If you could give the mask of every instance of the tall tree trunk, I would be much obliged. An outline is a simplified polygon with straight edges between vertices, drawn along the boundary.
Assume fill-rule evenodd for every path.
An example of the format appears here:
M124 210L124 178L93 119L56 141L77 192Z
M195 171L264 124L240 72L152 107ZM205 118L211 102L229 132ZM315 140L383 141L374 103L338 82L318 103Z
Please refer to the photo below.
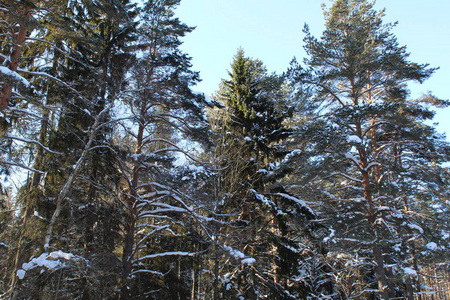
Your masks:
M28 225L29 218L32 214L32 203L25 203L25 209L23 213L23 221L20 235L17 241L16 254L14 258L13 265L10 282L10 286L11 290L14 289L16 281L16 272L21 262L20 258L22 249L22 242L25 231ZM45 145L46 137L47 133L48 117L48 111L43 116L41 123L41 127L40 131L39 142L43 145ZM43 147L38 147L37 150L35 162L33 168L37 170L41 169L44 152ZM30 191L36 188L39 184L42 174L39 172L34 172L31 177L30 185L29 189Z
M366 166L365 159L360 159L363 161L364 171L362 172L363 182L364 196L368 204L367 218L369 225L373 228L373 232L376 240L372 250L375 263L376 263L375 270L376 275L378 283L378 287L381 299L389 299L389 290L382 251L382 247L378 243L378 234L376 226L379 226L376 224L376 218L372 196L370 189L371 189L370 182L369 174L367 170L365 170Z
M132 267L132 263L134 240L135 231L136 215L136 206L135 208L136 201L133 196L128 196L126 201L127 205L127 217L125 227L125 235L122 260L123 262L123 266L122 275L123 279L127 279L131 273Z
M376 226L378 226L376 223L376 217L371 188L370 176L368 166L369 161L368 156L364 148L362 147L358 149L358 150L361 163L360 168L361 166L362 184L364 197L368 205L367 210L367 218L369 227L372 227L375 238L375 242L372 249L374 260L376 264L375 268L375 272L377 277L379 291L381 299L389 300L389 290L385 268L381 245L378 244L378 234ZM362 137L362 128L361 123L356 123L355 126L358 137Z
M28 28L28 21L31 15L31 11L30 7L26 6L23 10L23 23L20 24L16 39L12 38L14 43L12 51L10 55L10 60L7 65L9 69L13 71L17 71L21 54L22 54L22 49L25 41ZM6 109L13 90L13 86L7 84L2 87L0 98L0 112Z
M135 162L132 172L132 177L128 187L128 195L124 194L127 214L125 228L124 227L125 234L122 259L122 279L126 282L132 271L132 263L134 251L135 228L136 224L137 212L136 207L138 196L136 188L137 188L139 176L139 171L140 167L139 162ZM142 152L145 124L141 123L139 125L134 154L141 154ZM130 298L126 284L121 289L120 299L128 299Z
M218 300L219 295L218 290L219 272L219 259L217 249L217 243L218 242L214 241L214 284L213 282L214 288L213 300Z
M191 294L191 300L195 300L196 296L197 275L196 272L196 264L195 260L193 260L192 265L192 277Z
M409 277L406 280L405 284L406 286L406 299L409 300L414 300L413 280Z
M125 235L123 252L122 259L122 275L123 283L125 283L122 287L120 295L120 299L130 299L130 297L126 283L128 278L131 273L132 269L132 265L133 251L134 241L136 216L135 209L135 201L136 200L129 196L126 202L127 204L127 214L125 228Z
M378 287L381 299L387 300L390 298L389 295L388 283L387 280L384 267L384 261L382 255L382 249L380 245L376 244L374 244L373 249L373 254L376 265L375 268L376 276L377 274Z

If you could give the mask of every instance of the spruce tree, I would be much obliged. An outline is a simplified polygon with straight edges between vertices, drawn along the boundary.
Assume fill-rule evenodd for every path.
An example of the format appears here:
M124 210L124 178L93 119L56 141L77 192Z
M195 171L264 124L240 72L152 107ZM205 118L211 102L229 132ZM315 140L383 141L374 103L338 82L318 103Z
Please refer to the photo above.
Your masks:
M4 171L16 178L23 178L24 171L28 171L28 178L30 182L38 182L43 173L40 160L45 153L56 153L47 147L45 128L46 120L51 112L47 106L51 103L48 99L50 86L58 82L51 74L52 58L52 41L39 40L46 34L46 28L43 24L42 15L49 17L47 21L52 24L52 17L44 13L45 9L52 10L58 7L56 3L45 7L38 1L27 1L21 2L7 1L2 4L2 31L1 50L2 68L0 72L2 91L0 125L1 145L5 146L2 150L1 164L4 168L0 172ZM14 230L9 231L11 242L8 248L10 252L7 262L8 266L5 270L5 281L10 283L9 287L13 289L16 276L15 269L30 251L26 246L32 244L42 224L41 220L32 217L36 206L35 198L24 186L20 191L20 195L14 203L16 209L21 210L20 219L14 218L12 222Z
M283 143L291 134L291 130L285 127L284 123L291 111L283 104L284 96L283 90L284 78L275 74L268 74L262 62L246 57L243 50L239 49L232 62L229 80L224 80L215 98L225 106L211 113L211 119L216 136L216 161L221 170L219 174L220 201L216 208L216 214L228 216L225 220L230 226L219 229L217 245L230 260L221 262L223 270L221 274L223 283L221 292L224 297L235 297L241 296L247 299L258 299L264 295L272 299L291 299L305 296L313 292L314 287L326 294L326 279L324 278L322 287L309 286L300 280L295 280L300 273L299 265L309 259L308 246L316 250L311 233L313 226L311 222L316 217L306 203L291 194L285 189L282 180L289 172L289 153ZM317 273L324 271L318 268Z
M41 151L40 147L31 147L29 160L38 171L45 171L45 178L37 171L22 189L19 199L22 210L20 228L15 257L12 278L16 278L16 269L33 257L55 250L69 251L93 260L91 264L113 269L114 263L111 258L118 239L119 215L111 198L111 192L118 182L117 169L112 163L114 156L108 140L110 129L103 125L109 118L106 113L120 90L127 64L122 63L133 57L123 48L133 38L135 8L127 1L82 2L78 1L55 1L45 6L34 7L33 11L38 29L28 41L24 52L27 56L20 71L33 79L34 87L43 105L41 122L32 125L27 130L32 131L37 141L31 145L50 145L51 150ZM53 286L55 278L61 278L60 273L48 271L46 285L38 284L31 274L22 279L16 295L31 293ZM88 273L93 287L97 285L99 294L109 293L116 281L107 271L100 288L97 274L90 269ZM67 289L67 297L89 293L89 289L80 288L84 281L68 279L81 269L66 271L65 282L72 282Z

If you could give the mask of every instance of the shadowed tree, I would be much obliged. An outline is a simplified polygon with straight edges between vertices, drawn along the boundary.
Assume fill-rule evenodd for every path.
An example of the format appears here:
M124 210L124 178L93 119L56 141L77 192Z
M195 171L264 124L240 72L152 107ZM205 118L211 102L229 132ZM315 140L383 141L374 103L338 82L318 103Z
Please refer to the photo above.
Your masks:
M312 293L312 289L316 288L326 293L326 278L322 288L307 286L298 275L303 271L298 267L308 260L309 253L306 244L316 251L311 232L315 215L304 201L288 193L281 180L290 172L290 153L283 144L291 135L291 130L284 125L291 112L285 104L287 95L284 88L284 78L275 74L268 74L261 61L246 57L243 50L239 49L232 62L228 80L224 80L215 98L224 105L211 112L212 128L216 135L216 161L221 170L219 174L220 203L216 208L217 214L226 216L227 226L222 226L217 234L219 237L218 242L231 259L221 262L222 289L223 297L241 296L247 299L258 299L266 297L272 299L292 299L305 296ZM324 272L318 268L317 273Z

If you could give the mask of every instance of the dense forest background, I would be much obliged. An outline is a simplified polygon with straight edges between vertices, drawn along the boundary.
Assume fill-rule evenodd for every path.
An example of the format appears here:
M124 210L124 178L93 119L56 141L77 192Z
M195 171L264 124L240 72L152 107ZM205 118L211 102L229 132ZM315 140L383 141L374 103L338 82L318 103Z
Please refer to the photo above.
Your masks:
M150 0L139 2L124 0L20 0L0 1L0 298L10 299L422 299L447 289L450 251L449 174L450 146L431 124L435 110L450 104L429 93L415 100L409 97L408 82L424 82L437 69L410 61L408 53L391 32L395 24L383 23L384 11L375 10L370 0L335 0L328 8L324 7L325 29L320 37L313 36L305 25L303 46L308 56L301 61L293 60L283 74L270 73L261 60L246 56L244 49L238 49L225 78L211 97L192 91L201 76L192 69L189 55L180 51L181 40L194 29L174 16L180 0Z

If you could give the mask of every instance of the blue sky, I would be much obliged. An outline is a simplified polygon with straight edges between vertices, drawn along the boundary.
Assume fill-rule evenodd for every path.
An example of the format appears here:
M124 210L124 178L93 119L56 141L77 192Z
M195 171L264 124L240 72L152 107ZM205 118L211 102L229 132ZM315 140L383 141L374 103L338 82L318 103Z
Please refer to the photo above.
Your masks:
M330 6L331 1L306 0L183 0L177 10L177 16L185 23L196 28L193 32L185 37L182 49L192 57L193 69L200 72L202 82L194 89L210 95L217 90L221 78L226 78L231 61L238 48L242 47L248 56L262 60L269 70L281 73L285 71L294 56L300 61L306 56L303 47L303 27L305 23L309 25L311 32L318 38L325 27L321 3ZM400 45L406 45L412 61L419 63L428 63L433 67L441 67L426 83L410 85L412 98L430 91L440 99L450 99L450 19L448 15L450 10L450 0L378 0L375 5L376 9L386 8L385 22L399 22L393 31ZM439 122L438 131L450 134L450 108L438 112L435 121Z

